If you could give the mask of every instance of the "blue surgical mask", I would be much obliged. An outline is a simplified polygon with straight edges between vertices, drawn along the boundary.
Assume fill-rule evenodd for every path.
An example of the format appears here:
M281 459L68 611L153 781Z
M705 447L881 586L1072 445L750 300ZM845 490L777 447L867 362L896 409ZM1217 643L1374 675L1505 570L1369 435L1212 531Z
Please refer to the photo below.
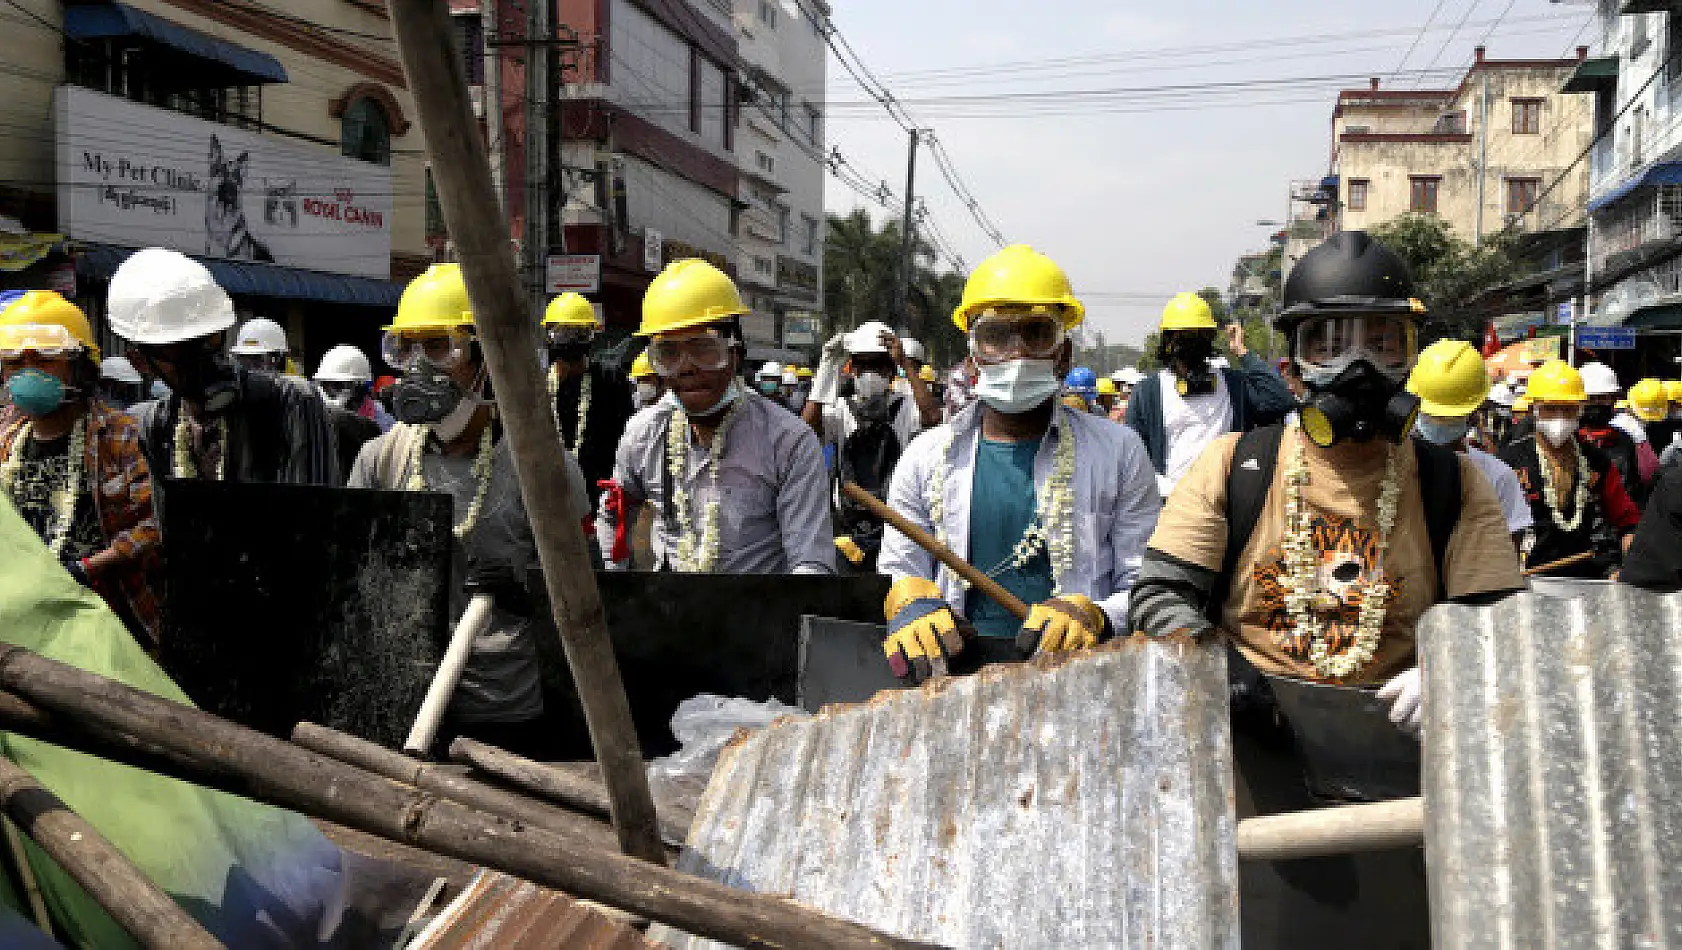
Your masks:
M1416 430L1425 440L1440 446L1452 445L1466 436L1469 430L1469 424L1467 418L1460 418L1440 420L1420 415L1415 424Z
M11 376L6 385L12 402L19 410L32 417L46 416L60 407L64 401L66 393L65 385L57 378L38 369L23 369Z
M1034 409L1056 395L1061 386L1054 361L1043 359L1017 359L995 364L981 364L978 381L973 391L975 396L994 410L1008 414L1023 413Z

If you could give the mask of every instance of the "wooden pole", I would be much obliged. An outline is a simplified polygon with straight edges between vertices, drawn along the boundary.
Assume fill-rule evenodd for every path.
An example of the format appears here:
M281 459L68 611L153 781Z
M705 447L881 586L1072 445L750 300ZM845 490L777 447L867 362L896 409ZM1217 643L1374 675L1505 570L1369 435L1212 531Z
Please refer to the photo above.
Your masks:
M588 512L574 511L569 498L581 487L570 482L539 365L538 318L521 292L507 224L493 189L486 147L473 116L448 5L442 0L387 0L394 34L424 136L443 216L461 262L480 340L496 393L559 632L611 803L614 825L624 852L658 864L666 860L640 746L619 672L581 526ZM547 156L529 156L532 161L547 161Z
M296 725L291 738L296 745L351 766L448 799L489 814L575 837L595 848L612 849L617 845L610 826L593 818L478 782L446 767L420 761L367 740L308 722Z
M595 848L575 834L564 834L487 814L446 798L391 781L186 705L181 705L9 644L0 643L0 687L56 716L76 719L98 734L134 737L135 747L155 750L177 768L204 776L213 787L490 868L648 918L696 935L746 947L912 948L927 945L891 936L776 896L738 890L605 849Z
M162 950L216 948L224 946L128 861L105 837L15 763L0 756L0 805L19 828L90 895L123 929L144 947Z
M454 694L476 638L488 628L495 600L490 594L475 594L456 626L445 654L437 669L404 744L404 752L424 758L430 749L449 702Z
M931 535L855 483L849 481L842 484L842 491L850 498L898 530L1008 611L1020 621L1026 621L1029 610L1028 606L986 574L962 559Z
M1422 798L1415 798L1335 807L1244 819L1237 825L1237 849L1241 860L1284 860L1421 846L1424 840L1424 812Z
M449 747L449 756L454 761L470 765L477 770L564 808L606 818L608 804L605 792L600 784L542 763L536 762L466 737L458 737ZM688 830L685 823L672 821L663 815L661 819L662 834L666 842L680 847L684 844Z
M1545 574L1550 571L1570 566L1589 560L1595 556L1595 551L1586 551L1537 566L1526 568L1521 571L1522 576L1533 576Z

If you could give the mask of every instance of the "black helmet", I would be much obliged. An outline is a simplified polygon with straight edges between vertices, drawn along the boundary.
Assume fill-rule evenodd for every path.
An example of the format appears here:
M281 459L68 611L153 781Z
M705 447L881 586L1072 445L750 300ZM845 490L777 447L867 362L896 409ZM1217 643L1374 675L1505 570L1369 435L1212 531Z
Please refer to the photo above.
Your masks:
M1319 313L1345 311L1423 313L1423 306L1415 298L1415 285L1408 265L1397 253L1371 239L1365 231L1342 231L1306 253L1291 270L1284 287L1282 310L1277 321L1277 330L1288 335L1303 318Z

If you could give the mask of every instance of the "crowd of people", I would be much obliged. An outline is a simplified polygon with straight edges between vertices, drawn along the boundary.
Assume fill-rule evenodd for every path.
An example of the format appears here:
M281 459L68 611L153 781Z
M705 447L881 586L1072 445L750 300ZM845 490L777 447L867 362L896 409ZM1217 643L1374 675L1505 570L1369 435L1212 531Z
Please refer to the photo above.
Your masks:
M1224 636L1257 671L1319 682L1379 686L1399 727L1416 732L1422 709L1413 630L1420 613L1441 600L1488 602L1525 588L1525 574L1613 579L1669 590L1682 584L1682 383L1643 379L1624 389L1609 366L1549 361L1511 379L1492 379L1482 354L1464 340L1419 344L1426 314L1402 259L1361 232L1341 232L1307 254L1290 273L1275 324L1290 352L1276 365L1247 350L1241 327L1221 327L1198 294L1176 295L1163 310L1157 371L1124 370L1106 378L1071 364L1085 309L1058 264L1023 244L1005 248L970 273L953 320L968 341L968 356L940 374L922 345L873 320L826 341L815 367L748 363L740 317L749 312L731 278L704 260L675 260L648 287L629 367L604 342L594 306L574 293L553 300L541 322L550 404L576 507L603 568L715 573L879 573L888 577L884 658L907 681L929 676L985 638L1014 642L1019 655L1083 649L1120 634ZM0 490L76 580L98 592L144 646L157 648L166 539L157 514L161 477L448 493L456 514L449 608L458 619L476 593L493 596L493 619L476 641L441 741L463 733L512 749L540 749L542 705L527 583L536 552L460 268L437 264L407 286L379 354L392 376L378 386L369 356L349 346L328 351L310 379L294 374L284 329L263 319L237 326L231 300L201 264L171 250L136 252L111 277L105 311L126 355L103 360L86 315L51 290L10 295L0 311ZM1021 620L844 491L857 484L1028 605Z

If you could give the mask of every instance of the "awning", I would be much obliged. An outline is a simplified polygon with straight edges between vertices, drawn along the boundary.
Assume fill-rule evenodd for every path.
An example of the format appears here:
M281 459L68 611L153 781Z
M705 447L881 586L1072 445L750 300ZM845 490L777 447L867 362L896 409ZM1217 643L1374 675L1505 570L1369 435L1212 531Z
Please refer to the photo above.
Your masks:
M1619 16L1660 12L1668 12L1676 9L1682 5L1676 0L1623 0L1619 8Z
M1682 162L1664 162L1651 165L1639 175L1627 179L1611 190L1588 202L1586 210L1593 212L1615 203L1642 187L1672 184L1682 184Z
M1592 93L1604 88L1615 88L1618 79L1619 67L1618 56L1585 59L1579 63L1560 90L1567 93Z
M289 268L271 264L197 257L206 266L225 291L234 296L249 295L388 308L396 307L404 288L402 284L386 280ZM80 244L76 259L77 277L105 281L135 249L104 244Z
M1682 303L1667 303L1641 309L1630 315L1624 322L1623 326L1651 330L1682 330Z
M70 39L82 41L134 36L142 37L199 58L219 63L248 77L255 83L286 83L289 75L279 61L268 54L232 43L181 25L122 3L69 6L64 9L64 32Z

